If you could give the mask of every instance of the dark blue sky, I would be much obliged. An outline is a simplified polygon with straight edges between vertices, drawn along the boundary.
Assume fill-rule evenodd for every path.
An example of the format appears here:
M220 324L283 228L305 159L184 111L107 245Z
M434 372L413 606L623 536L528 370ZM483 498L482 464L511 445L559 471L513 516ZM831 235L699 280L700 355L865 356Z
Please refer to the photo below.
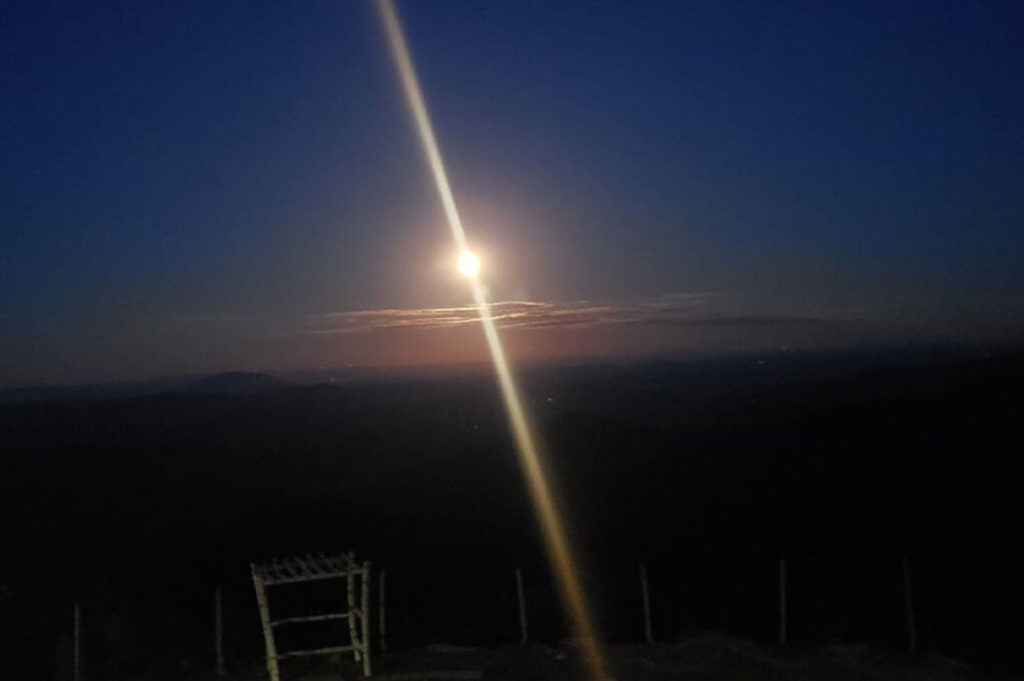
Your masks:
M878 343L1024 339L1024 7L1021 3L517 2L406 2L399 5L471 241L481 252L494 299L535 303L510 309L507 334L513 354L523 358L706 353ZM9 3L0 13L2 154L0 158L0 385L114 379L193 371L435 363L483 358L479 329L462 322L468 292L452 273L452 245L370 1L304 3Z

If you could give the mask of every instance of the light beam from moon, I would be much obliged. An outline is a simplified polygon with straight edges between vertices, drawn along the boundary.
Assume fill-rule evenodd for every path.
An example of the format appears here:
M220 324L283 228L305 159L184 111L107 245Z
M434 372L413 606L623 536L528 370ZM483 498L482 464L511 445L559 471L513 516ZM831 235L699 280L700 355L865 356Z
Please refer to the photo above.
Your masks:
M547 551L559 584L561 597L580 641L585 660L594 679L604 681L608 678L604 658L590 617L586 599L569 544L567 534L543 469L541 459L527 415L524 409L491 312L485 287L478 276L479 262L468 249L466 235L454 198L401 24L393 0L376 0L376 4L403 90L434 179L459 254L458 268L468 279L490 352L509 419L521 465L544 538Z

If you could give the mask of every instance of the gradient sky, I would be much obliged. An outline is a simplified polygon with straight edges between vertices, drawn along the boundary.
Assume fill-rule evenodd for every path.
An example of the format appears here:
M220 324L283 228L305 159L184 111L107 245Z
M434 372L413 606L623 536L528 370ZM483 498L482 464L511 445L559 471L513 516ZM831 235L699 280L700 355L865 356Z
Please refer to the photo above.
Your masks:
M969 342L1024 339L1024 6L1021 2L492 2L399 2L400 9L470 239L484 260L486 279L500 307L512 356L525 360L650 354L687 356L739 351L923 342ZM358 0L288 3L246 2L13 2L0 9L0 136L0 384L62 383L220 370L427 364L483 360L483 337L465 308L470 293L454 272L451 239L396 80L371 2Z

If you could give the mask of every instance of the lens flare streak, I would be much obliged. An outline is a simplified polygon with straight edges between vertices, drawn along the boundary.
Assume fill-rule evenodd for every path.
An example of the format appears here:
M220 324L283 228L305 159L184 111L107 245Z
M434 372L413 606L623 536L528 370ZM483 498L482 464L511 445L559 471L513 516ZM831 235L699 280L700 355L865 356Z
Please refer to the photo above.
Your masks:
M562 599L580 641L582 653L594 679L604 681L608 678L602 653L589 614L585 596L570 548L567 535L547 480L529 420L524 409L491 312L485 287L476 274L478 261L473 269L473 276L467 276L492 359L523 471L545 542L546 548L560 588ZM458 252L464 254L468 253L466 234L457 208L405 37L392 0L376 0L376 4L405 96L430 167Z
M598 681L607 679L603 657L589 614L585 596L570 549L567 536L547 481L529 422L504 353L503 347L486 298L486 291L478 279L472 279L471 286L508 414L523 471L543 533L548 553L561 589L561 595L580 640L582 651L593 676Z
M453 197L437 142L404 34L394 4L391 0L377 0L376 4L386 32L388 41L404 93L411 112L439 193L451 232L460 253L467 250L465 231Z

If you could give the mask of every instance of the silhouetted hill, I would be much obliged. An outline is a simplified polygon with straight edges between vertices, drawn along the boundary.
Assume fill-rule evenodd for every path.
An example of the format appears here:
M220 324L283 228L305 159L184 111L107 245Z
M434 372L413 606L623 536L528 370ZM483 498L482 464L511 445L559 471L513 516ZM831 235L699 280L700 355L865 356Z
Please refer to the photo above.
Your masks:
M175 389L174 393L185 395L208 395L251 396L278 390L290 386L286 382L266 374L253 372L226 372L202 378Z

